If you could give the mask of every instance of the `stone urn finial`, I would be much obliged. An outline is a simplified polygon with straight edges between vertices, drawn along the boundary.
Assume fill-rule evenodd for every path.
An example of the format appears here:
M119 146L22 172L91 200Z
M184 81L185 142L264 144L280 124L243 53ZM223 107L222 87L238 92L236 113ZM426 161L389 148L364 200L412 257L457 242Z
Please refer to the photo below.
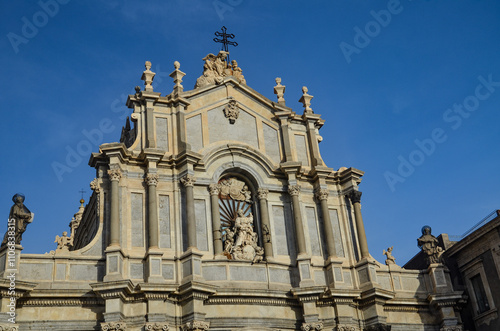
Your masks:
M145 83L144 82L145 87L145 91L147 91L152 92L153 90L152 81L153 83L154 76L157 74L150 70L151 68L151 63L150 61L146 61L145 63L145 67L146 69L143 73L141 78Z

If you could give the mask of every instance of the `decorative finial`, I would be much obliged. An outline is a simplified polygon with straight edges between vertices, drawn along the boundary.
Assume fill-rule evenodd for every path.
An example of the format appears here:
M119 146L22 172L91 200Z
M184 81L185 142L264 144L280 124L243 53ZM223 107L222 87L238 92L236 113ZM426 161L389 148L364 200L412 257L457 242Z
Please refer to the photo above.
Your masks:
M87 192L84 190L83 189L83 188L78 192L81 193L81 200L79 201L83 200L83 194Z
M182 81L182 79L186 74L183 72L179 70L180 66L180 62L176 61L175 60L174 65L175 70L169 75L174 81L175 85L173 89L173 93L177 94L183 91L183 86L181 85Z
M216 38L213 39L215 42L222 43L222 50L228 53L226 60L227 63L230 63L229 56L228 45L234 46L238 46L238 42L229 41L228 38L232 39L236 36L233 34L228 34L226 33L227 29L224 25L221 29L222 32L215 32L216 37L222 37L222 39Z
M154 77L157 74L150 70L151 68L151 63L150 61L146 61L145 63L145 67L146 69L143 73L141 78L145 83L144 82L145 87L145 91L147 91L152 92L153 90L152 84Z
M284 94L285 90L285 86L281 85L281 78L279 77L278 76L275 80L276 84L277 84L274 88L274 94L276 94L278 99L278 104L283 105L284 107L285 103Z
M303 104L304 108L304 113L306 114L310 114L314 113L310 106L311 104L311 100L313 97L306 92L308 92L308 88L305 86L303 86L302 89L303 94L299 101L300 102Z

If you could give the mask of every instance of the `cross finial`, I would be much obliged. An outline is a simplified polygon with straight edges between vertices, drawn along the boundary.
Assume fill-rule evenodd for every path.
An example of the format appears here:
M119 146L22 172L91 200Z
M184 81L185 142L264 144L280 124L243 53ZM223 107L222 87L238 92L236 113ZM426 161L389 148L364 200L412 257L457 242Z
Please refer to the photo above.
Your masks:
M83 188L78 192L81 193L81 197L83 200L83 194L87 192L84 190L83 189Z
M217 31L215 34L217 37L222 37L222 39L218 38L213 39L215 42L222 43L222 50L228 53L228 45L234 46L238 46L238 43L233 41L228 40L228 38L232 39L236 36L233 34L228 34L226 33L227 29L224 25L221 29L222 32ZM226 59L227 63L230 63L229 57L229 53Z

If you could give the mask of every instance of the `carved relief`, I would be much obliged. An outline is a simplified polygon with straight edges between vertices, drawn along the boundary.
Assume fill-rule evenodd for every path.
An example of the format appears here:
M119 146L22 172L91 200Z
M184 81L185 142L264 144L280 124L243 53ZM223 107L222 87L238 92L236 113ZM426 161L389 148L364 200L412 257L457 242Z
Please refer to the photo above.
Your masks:
M230 124L234 124L239 115L240 111L235 100L230 100L229 102L223 110L225 115L225 117L229 119Z
M251 193L246 184L242 181L240 181L235 178L223 179L219 184L220 196L223 198L229 197L234 200L243 201L251 203Z
M0 331L17 331L19 330L18 326L6 325L1 324L0 327Z
M191 321L182 326L182 331L205 331L209 329L209 322L199 321Z
M190 186L192 187L196 181L196 179L194 175L188 174L186 175L180 179L180 182L186 187Z
M158 174L152 173L147 173L145 180L148 186L151 185L157 186L159 178Z
M111 169L107 171L108 173L109 179L112 181L119 181L121 177L121 171L118 169Z
M323 323L321 322L316 322L314 323L303 323L301 327L301 330L304 331L319 331L323 330Z
M145 325L144 329L147 331L168 331L169 329L169 325L165 323L149 323Z
M101 323L101 327L102 331L126 331L126 323L122 322L108 322L106 323Z
M264 243L270 243L271 241L271 236L269 228L267 224L263 224L263 235Z

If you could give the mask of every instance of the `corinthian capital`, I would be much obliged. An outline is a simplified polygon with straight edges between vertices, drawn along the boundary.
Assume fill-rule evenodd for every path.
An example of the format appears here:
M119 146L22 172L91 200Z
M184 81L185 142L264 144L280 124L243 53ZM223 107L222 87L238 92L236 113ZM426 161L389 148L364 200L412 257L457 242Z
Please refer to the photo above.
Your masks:
M268 189L260 188L259 188L257 192L257 195L259 200L266 199L267 199L269 191Z
M145 178L147 185L152 185L156 186L158 182L159 177L158 174L152 173L148 173Z
M111 169L107 171L108 173L109 179L112 181L119 181L121 177L121 171L118 169Z
M190 186L192 187L196 181L196 179L194 175L186 174L188 175L186 175L180 179L181 183L186 187Z
M315 193L316 198L321 201L322 200L327 200L329 195L329 191L326 189L317 189Z
M301 327L301 330L304 331L319 331L323 330L323 323L321 322L316 322L314 323L303 323Z
M350 199L353 204L358 203L360 202L362 193L361 191L353 191L348 195Z
M288 192L291 196L295 196L299 195L300 191L300 185L289 185L288 188Z
M220 188L219 184L218 184L213 183L209 185L208 189L210 193L210 195L218 195L220 191Z
M208 322L200 321L192 321L187 323L182 327L182 331L205 331L209 329L209 324Z

